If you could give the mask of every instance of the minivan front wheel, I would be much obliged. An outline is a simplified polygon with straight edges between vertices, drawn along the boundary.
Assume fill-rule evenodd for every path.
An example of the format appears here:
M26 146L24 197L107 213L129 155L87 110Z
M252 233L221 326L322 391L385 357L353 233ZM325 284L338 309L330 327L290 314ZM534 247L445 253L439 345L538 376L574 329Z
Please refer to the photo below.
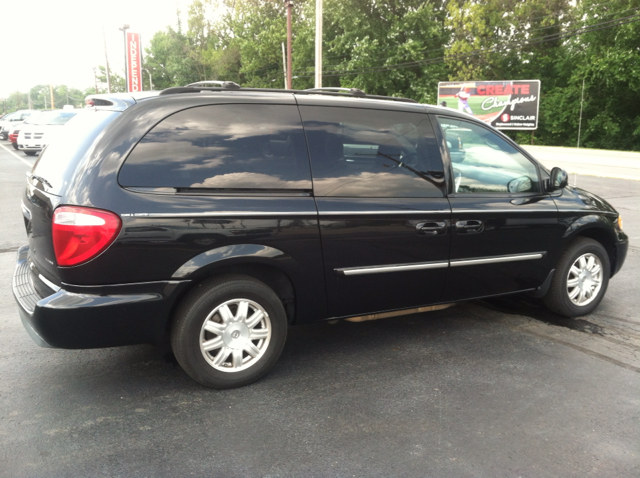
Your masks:
M263 283L248 276L230 276L203 283L184 299L175 316L171 337L172 347L176 358L182 367L193 379L206 386L220 389L237 387L251 383L266 374L278 359L286 340L287 322L284 307L275 292Z
M610 266L609 256L603 246L593 239L580 237L570 244L561 257L548 293L544 300L546 305L553 311L565 316L571 317L582 316L591 312L598 306L605 294L608 285Z

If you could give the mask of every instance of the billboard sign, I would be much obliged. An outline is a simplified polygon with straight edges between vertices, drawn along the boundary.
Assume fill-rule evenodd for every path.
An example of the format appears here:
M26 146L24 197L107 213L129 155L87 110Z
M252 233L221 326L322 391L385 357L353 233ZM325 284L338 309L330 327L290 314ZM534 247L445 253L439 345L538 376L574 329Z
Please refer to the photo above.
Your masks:
M141 54L140 35L137 33L126 32L126 39L127 65L127 80L128 92L138 92L143 90L142 79L142 61Z
M513 81L473 81L439 82L438 87L438 104L445 102L446 106L471 115L485 122L498 129L509 130L537 130L538 120L540 89L540 80L515 80Z

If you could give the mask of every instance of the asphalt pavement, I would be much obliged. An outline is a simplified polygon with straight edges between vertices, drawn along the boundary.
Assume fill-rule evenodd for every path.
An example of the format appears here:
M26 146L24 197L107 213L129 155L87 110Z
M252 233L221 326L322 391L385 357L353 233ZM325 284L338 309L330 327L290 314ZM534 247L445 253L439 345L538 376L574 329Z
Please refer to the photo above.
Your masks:
M58 350L38 348L22 328L10 288L17 247L26 241L19 201L28 167L35 159L7 150L8 143L0 141L0 219L4 227L0 239L0 477L161 477L165 476L260 477L640 477L640 316L636 309L640 261L640 181L579 175L577 184L608 199L622 214L633 243L624 268L610 283L608 294L594 314L576 319L564 319L543 309L538 301L519 296L462 304L443 311L362 323L343 322L292 328L282 356L271 373L255 384L235 390L218 391L201 388L179 368L168 347L136 346L94 350Z

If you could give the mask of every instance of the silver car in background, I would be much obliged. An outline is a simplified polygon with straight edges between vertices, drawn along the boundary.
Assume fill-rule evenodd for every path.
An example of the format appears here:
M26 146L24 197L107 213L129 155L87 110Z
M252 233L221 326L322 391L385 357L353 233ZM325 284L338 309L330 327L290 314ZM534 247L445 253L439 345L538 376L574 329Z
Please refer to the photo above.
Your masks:
M67 122L77 115L77 110L64 110L46 111L39 115L34 120L24 124L20 131L17 142L19 150L23 151L27 155L34 155L41 151L52 139Z

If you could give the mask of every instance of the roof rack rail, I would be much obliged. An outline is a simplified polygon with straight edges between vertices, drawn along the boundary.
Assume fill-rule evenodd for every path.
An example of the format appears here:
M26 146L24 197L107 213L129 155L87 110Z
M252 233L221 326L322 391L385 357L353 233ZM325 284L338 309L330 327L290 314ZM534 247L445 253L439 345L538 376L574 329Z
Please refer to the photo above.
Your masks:
M201 81L193 83L186 85L186 87L205 87L214 85L223 89L241 89L240 85L236 83L231 81L226 81L212 80L210 81Z
M363 90L355 88L331 87L322 87L318 88L314 88L306 89L303 91L316 92L333 92L348 93L354 96L362 97L366 97L367 95Z
M236 86L214 86L202 85L202 83L215 83L213 82L198 82L182 87L172 87L161 91L159 95L167 95L187 93L214 92L221 92L238 91L262 93L275 93L299 95L323 95L341 97L346 97L350 96L360 98L383 100L411 103L418 103L417 101L409 98L385 96L373 95L369 95L361 90L354 88L342 88L334 87L300 90L257 88L244 88L232 82L215 82L216 84L221 83L230 84Z

